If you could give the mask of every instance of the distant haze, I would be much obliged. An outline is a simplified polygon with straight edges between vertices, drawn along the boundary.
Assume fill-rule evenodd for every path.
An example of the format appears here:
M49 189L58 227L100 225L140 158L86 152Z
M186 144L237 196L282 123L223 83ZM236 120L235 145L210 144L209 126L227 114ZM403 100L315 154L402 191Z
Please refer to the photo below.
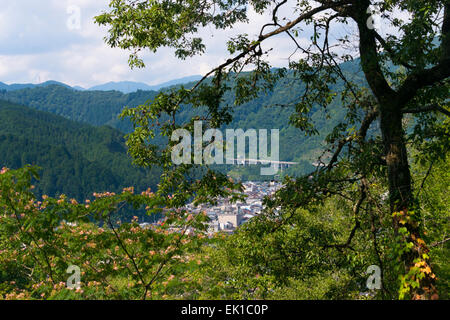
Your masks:
M118 91L125 93L130 93L139 90L153 91L157 91L165 87L167 87L199 80L203 77L199 75L195 75L193 76L185 77L178 79L173 80L163 83L156 85L151 86L144 83L138 82L125 81L121 82L110 82L105 84L92 87L87 90L94 91L109 91L113 90Z
M126 94L129 93L135 92L139 90L150 91L157 91L163 88L172 86L191 82L200 80L203 77L199 75L193 75L195 76L184 77L179 79L175 79L167 82L151 86L145 83L139 82L126 81L116 82L110 82L87 89L77 86L71 87L63 83L55 81L47 81L43 83L39 84L14 84L8 85L0 81L0 90L12 91L24 89L28 88L43 87L51 85L58 85L74 89L74 90L85 91L85 90L92 91L118 91Z

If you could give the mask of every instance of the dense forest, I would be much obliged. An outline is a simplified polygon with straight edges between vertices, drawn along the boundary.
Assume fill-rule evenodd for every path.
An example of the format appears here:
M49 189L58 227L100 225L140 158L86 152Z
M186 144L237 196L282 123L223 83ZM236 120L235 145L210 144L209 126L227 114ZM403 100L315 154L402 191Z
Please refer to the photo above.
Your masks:
M96 127L71 121L59 116L25 107L0 100L0 163L10 168L19 168L29 165L35 165L43 168L39 173L40 177L35 190L38 195L58 196L64 194L79 201L92 197L92 192L119 191L123 188L133 186L142 191L150 187L155 190L159 179L159 174L158 170L146 171L132 165L131 159L127 154L123 133L106 126Z

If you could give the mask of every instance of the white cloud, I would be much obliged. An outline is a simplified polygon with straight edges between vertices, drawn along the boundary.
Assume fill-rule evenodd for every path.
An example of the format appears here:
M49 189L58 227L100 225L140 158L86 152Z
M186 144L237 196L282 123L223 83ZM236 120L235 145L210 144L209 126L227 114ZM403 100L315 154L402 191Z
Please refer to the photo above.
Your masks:
M145 69L131 70L128 66L128 52L115 48L109 48L103 40L107 30L95 24L92 18L107 9L109 0L16 0L3 3L0 9L0 81L8 83L29 82L36 82L48 80L56 80L72 85L80 85L84 87L90 87L104 82L129 80L155 84L181 77L197 74L204 74L227 58L226 41L231 36L246 32L252 37L258 36L261 26L270 20L270 15L261 16L252 11L248 12L252 23L236 25L232 30L220 31L214 30L209 27L202 29L200 33L208 47L205 55L181 61L175 58L171 49L162 48L157 54L145 53L143 57L147 65ZM264 49L274 48L271 54L271 62L276 66L286 65L288 56L296 49L286 35L281 35L264 43ZM80 28L72 30L67 27L67 20L74 17L66 10L70 6L78 6L80 10ZM291 7L286 7L279 13L283 18L293 11ZM306 30L302 37L307 37L311 30Z

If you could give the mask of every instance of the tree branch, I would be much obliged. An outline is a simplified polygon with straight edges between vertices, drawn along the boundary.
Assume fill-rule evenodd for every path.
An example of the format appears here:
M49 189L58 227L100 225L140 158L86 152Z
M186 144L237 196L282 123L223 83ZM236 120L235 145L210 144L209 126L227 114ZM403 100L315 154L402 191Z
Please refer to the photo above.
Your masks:
M373 122L377 118L379 114L378 110L374 109L368 112L362 122L357 138L360 143L365 140L368 130ZM355 137L347 137L340 140L338 146L333 155L326 169L329 171L333 168L334 164L338 161L338 158L343 149L345 145L353 141Z
M447 238L441 241L430 244L429 247L435 247L439 245L443 244L449 241L450 241L450 238Z
M142 285L145 285L145 281L137 265L133 255L130 254L126 247L115 228L114 227L111 218L111 212L109 212L108 217L108 224L113 232L120 246L123 250L127 256L132 262L134 268L137 273ZM121 210L119 208L117 211Z
M441 53L441 58L439 64L429 69L422 70L418 72L414 72L409 75L398 92L399 94L399 103L404 106L408 102L414 97L417 91L427 86L433 85L435 83L444 80L450 76L450 5L447 1L444 8L444 18L442 26L442 38L440 47Z
M434 111L439 112L449 117L450 117L450 111L449 111L442 107L436 104L432 104L434 105L430 105L422 107L416 108L406 109L402 111L405 114L414 114L426 112L430 112Z
M327 4L317 7L306 12L302 14L298 17L292 21L277 29L273 31L259 36L258 41L256 41L245 50L238 55L233 58L227 60L227 61L215 68L210 71L200 80L197 83L190 91L193 91L210 76L216 72L218 72L231 65L244 57L248 54L253 51L265 40L272 37L277 35L288 31L303 21L311 18L318 13L322 12L326 10L347 4L351 2L350 0L346 1L338 1L340 2L327 1Z
M375 96L380 102L391 101L395 94L395 92L388 83L382 71L380 64L380 59L377 47L376 38L376 32L368 27L367 22L370 17L369 13L366 12L371 3L367 0L358 2L351 14L352 17L358 25L359 35L359 48L361 60L361 65L369 85Z
M415 69L416 67L411 65L408 63L404 61L399 60L392 48L391 48L381 36L379 33L374 30L372 31L374 31L376 40L377 40L390 56L392 60L397 62L408 69Z

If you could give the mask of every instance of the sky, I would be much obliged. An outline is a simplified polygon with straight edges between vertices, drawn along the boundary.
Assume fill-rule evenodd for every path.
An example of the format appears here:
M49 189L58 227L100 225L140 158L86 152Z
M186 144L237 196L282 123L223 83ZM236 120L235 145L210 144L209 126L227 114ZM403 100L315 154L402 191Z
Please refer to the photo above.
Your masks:
M15 0L13 1L3 1L0 10L0 82L9 83L39 83L51 80L60 81L72 86L81 86L86 88L112 81L137 81L152 85L191 75L203 75L226 59L226 40L231 34L245 33L256 36L261 26L267 22L267 18L250 11L250 25L241 24L231 30L219 32L210 28L200 30L207 46L206 54L183 61L176 59L172 50L164 48L155 54L147 52L143 55L146 69L130 69L128 65L128 52L117 48L111 48L103 41L108 28L99 26L92 20L95 16L108 9L109 0ZM286 37L281 36L267 42L265 48L275 48L271 53L271 62L276 66L284 66L293 50L293 43ZM309 36L307 31L299 41L306 41Z
M152 85L191 75L203 75L226 58L226 36L244 32L255 36L266 19L251 12L251 24L238 26L231 31L221 32L207 28L201 31L207 47L206 54L183 61L176 60L171 49L163 49L155 53L144 53L145 69L130 69L128 65L128 52L117 48L111 48L103 41L108 29L93 23L93 17L108 9L109 0L16 0L12 1L3 1L0 10L0 82L9 83L39 83L51 80L61 81L72 86L81 86L86 88L112 81L137 81ZM282 36L269 45L279 48L277 52L272 52L272 62L276 65L283 65L292 51L292 43Z

